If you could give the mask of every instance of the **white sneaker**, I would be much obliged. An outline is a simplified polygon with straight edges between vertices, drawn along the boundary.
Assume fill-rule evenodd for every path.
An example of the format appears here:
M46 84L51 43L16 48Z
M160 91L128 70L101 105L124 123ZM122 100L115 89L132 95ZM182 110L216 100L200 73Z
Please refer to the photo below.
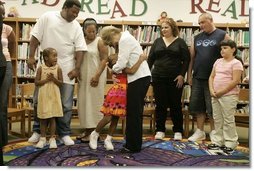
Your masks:
M215 131L216 130L212 130L209 134L210 140L212 140L213 135L214 137Z
M69 135L67 135L61 138L61 139L65 145L70 146L70 145L74 145L75 144L73 140L71 139Z
M50 138L49 141L49 146L50 150L52 148L57 148L57 146L55 138Z
M194 141L192 142L204 140L206 139L206 135L204 131L202 131L199 129L197 129L194 134L190 137L189 136L188 141Z
M106 149L107 150L114 150L114 147L112 143L112 136L108 135L107 135L106 139L104 141L104 146Z
M34 146L37 148L44 148L42 147L46 146L46 137L40 137L39 142Z
M28 139L28 142L31 143L37 143L40 139L41 135L36 132L33 132L32 136Z
M235 149L236 149L239 144L239 142L225 142L225 146L228 148L230 148L234 150Z
M99 133L98 133L94 130L90 135L89 145L91 149L95 149L93 150L97 149L97 142L99 135Z
M161 140L165 137L165 133L163 132L156 132L155 139L157 140Z
M179 141L183 140L182 139L182 133L180 132L175 132L174 136L174 140Z

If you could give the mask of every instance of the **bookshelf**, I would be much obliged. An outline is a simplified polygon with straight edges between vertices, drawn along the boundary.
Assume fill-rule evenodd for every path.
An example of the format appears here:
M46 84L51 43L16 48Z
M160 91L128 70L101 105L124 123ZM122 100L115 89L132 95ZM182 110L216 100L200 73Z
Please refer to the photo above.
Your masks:
M17 102L20 101L20 85L23 83L34 82L35 73L28 68L26 63L28 57L30 32L36 22L36 18L5 18L4 23L12 26L16 36L16 46L17 48L14 56L12 56L13 74L13 82L12 87L9 94L9 107L17 107ZM109 25L113 25L124 30L129 30L140 43L146 53L148 54L152 44L154 40L160 36L160 32L159 27L156 22L128 21L124 21L105 20L101 21L97 21L99 26L99 30L104 26ZM215 23L216 27L226 30L230 34L232 38L238 42L239 50L239 55L243 59L244 63L245 69L244 77L248 71L249 65L249 25L245 24L221 23ZM199 31L199 26L197 23L185 22L177 22L180 32L180 37L186 41L189 46L191 41L191 40ZM190 88L187 84L183 95L184 102L185 100L187 103L190 95ZM37 50L36 58L39 62L40 51L41 50ZM79 20L81 25L84 21Z
M19 105L21 100L21 89L20 85L23 83L32 82L34 82L34 72L28 69L26 62L27 60L29 47L30 31L32 27L36 21L36 19L24 18L5 18L3 23L10 25L15 33L16 39L16 49L13 56L11 57L12 61L13 71L13 77L12 86L9 93L9 107L17 107L21 106Z

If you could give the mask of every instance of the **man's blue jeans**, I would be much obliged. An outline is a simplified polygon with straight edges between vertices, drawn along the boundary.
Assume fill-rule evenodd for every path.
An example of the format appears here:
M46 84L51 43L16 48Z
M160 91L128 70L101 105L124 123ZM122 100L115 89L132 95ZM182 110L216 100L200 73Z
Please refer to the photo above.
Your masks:
M0 93L0 118L3 124L1 129L3 142L2 141L3 145L6 145L8 143L8 139L7 118L8 98L9 100L9 90L12 84L12 65L11 61L7 61L7 63L5 75L1 88Z

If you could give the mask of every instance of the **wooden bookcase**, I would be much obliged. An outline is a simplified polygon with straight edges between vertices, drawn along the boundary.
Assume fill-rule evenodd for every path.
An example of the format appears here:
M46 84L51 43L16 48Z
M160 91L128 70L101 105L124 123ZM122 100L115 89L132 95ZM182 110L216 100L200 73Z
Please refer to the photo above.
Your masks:
M11 57L12 61L13 69L13 83L9 95L9 107L17 107L17 105L20 100L20 84L30 82L34 82L35 73L28 69L26 62L28 57L28 53L30 32L33 26L36 22L36 18L5 18L4 23L12 26L16 36L16 50L15 55ZM159 26L156 25L156 22L127 21L119 21L106 20L102 21L97 21L100 28L107 25L113 25L124 30L128 30L133 33L134 30L138 31L139 38L135 37L140 41L140 43L146 53L149 53L149 51L154 39L155 39L160 35L158 35ZM199 25L194 23L188 22L178 22L179 29L181 33L180 36L186 40L187 44L191 39L199 30ZM219 28L226 30L230 33L235 33L235 35L245 32L249 35L249 26L245 24L218 23L217 23L216 26ZM249 41L247 44L241 43L240 42L239 46L240 53L245 60L245 65L246 71L249 66ZM184 91L185 98L183 98L187 100L190 93ZM149 37L147 34L151 34L153 33L157 33L157 35L152 38L152 36ZM235 36L236 42L239 42L239 36ZM36 56L39 61L39 50ZM79 20L81 25L83 21ZM152 31L149 33L146 31L148 30ZM186 88L186 91L189 91L189 88Z

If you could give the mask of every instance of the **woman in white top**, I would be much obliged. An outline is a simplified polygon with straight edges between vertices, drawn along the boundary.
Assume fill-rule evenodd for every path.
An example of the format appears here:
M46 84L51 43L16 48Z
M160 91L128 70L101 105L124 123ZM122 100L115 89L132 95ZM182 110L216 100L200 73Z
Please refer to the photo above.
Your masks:
M142 118L144 103L144 98L150 83L151 75L150 70L146 61L143 61L138 70L132 75L128 74L127 77L128 84L127 87L127 101L126 124L126 143L121 151L124 152L128 151L131 152L140 152L142 144ZM117 73L121 73L126 67L130 68L138 61L139 57L143 52L142 48L137 40L127 31L123 32L119 29L115 27L111 26L105 26L101 31L101 37L105 44L110 46L114 46L118 51L118 59L116 63L112 68L113 72Z

